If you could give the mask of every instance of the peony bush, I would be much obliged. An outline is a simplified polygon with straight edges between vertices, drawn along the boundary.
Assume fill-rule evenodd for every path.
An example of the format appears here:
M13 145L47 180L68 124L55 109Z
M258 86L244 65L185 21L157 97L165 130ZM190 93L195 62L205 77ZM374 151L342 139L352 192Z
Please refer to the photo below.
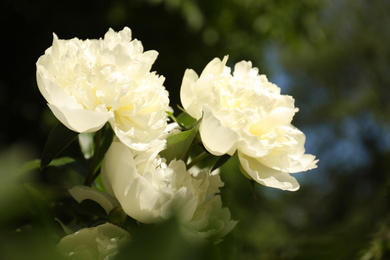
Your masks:
M227 64L227 56L213 59L199 76L191 68L185 71L180 92L182 111L177 117L169 106L168 93L163 85L165 78L150 70L159 53L155 51L144 51L141 42L131 37L131 30L126 27L118 33L110 29L103 38L96 40L61 40L54 34L53 43L37 61L37 84L50 109L59 121L50 134L38 166L42 169L52 166L69 169L81 174L84 183L76 182L67 190L75 212L73 222L56 219L68 234L59 241L58 248L62 254L72 259L113 259L123 241L130 243L132 232L168 221L174 217L180 227L181 236L191 244L208 243L219 243L239 222L232 219L230 210L223 205L223 172L219 168L232 157L238 157L242 173L250 179L263 185L284 190L296 191L300 186L291 174L316 168L318 162L313 155L305 154L305 135L297 128L292 125L293 116L298 111L291 96L281 94L280 88L273 84L247 61L237 62L232 73ZM84 157L81 161L75 157L60 157L61 152L75 140L79 140L80 150ZM80 212L84 217L78 217Z

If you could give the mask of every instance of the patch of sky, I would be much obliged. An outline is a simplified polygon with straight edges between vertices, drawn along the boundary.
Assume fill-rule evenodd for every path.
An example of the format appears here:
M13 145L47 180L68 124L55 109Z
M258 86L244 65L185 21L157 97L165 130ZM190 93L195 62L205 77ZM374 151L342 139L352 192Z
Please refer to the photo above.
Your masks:
M314 154L319 159L318 168L310 171L309 173L306 172L295 174L300 183L313 183L329 184L327 176L329 172L335 169L342 174L350 174L359 169L366 166L372 162L373 158L373 153L372 149L376 149L381 152L386 152L390 151L390 131L389 126L377 121L371 113L367 112L353 117L347 117L337 122L331 122L303 127L299 128L306 134L306 144L305 142L306 153ZM366 142L369 138L376 147L368 147Z

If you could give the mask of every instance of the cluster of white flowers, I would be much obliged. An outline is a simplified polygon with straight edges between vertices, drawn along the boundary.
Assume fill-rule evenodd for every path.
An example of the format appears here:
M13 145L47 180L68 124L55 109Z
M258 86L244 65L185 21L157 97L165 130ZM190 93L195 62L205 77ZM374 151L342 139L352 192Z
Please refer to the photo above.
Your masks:
M234 228L238 222L231 220L229 209L223 207L219 188L223 186L218 170L211 172L209 168L201 169L177 158L169 161L159 154L165 147L170 134L181 132L176 124L169 124L166 112L169 108L168 94L163 85L164 78L149 70L159 54L155 51L144 51L141 42L131 39L131 32L128 27L117 33L110 29L102 40L59 40L55 34L53 44L37 62L37 80L39 89L56 117L71 130L81 133L96 132L109 122L116 136L102 161L101 174L105 192L99 192L88 187L78 186L69 191L78 202L87 199L95 200L109 213L112 208L120 206L127 215L142 223L156 223L166 220L175 215L181 225L184 236L191 240L208 240L219 241ZM232 76L225 57L222 61L217 58L211 61L199 77L193 70L186 70L181 88L181 99L185 112L197 120L202 120L199 129L202 144L210 154L216 156L237 154L243 170L250 178L266 186L292 191L299 189L299 183L289 174L316 168L315 156L304 154L305 135L290 123L298 109L294 107L294 99L290 96L280 94L280 90L248 62L243 61L236 64ZM93 232L89 229L76 235ZM179 151L184 154L192 151ZM65 244L66 237L60 244Z

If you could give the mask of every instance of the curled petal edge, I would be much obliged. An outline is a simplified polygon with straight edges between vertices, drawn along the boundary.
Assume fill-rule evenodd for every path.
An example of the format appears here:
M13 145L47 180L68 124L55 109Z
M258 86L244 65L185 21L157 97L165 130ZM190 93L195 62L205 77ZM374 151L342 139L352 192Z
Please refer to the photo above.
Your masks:
M259 162L254 158L249 157L241 153L238 153L239 160L242 167L249 176L254 180L260 184L270 187L277 188L282 190L295 191L299 189L299 184L295 178L288 173L273 169L265 166Z

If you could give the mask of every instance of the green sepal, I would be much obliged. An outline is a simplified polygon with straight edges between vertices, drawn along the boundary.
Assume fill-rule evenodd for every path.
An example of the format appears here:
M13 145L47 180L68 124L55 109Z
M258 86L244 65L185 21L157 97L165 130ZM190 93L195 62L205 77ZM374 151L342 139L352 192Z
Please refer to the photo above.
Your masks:
M108 221L113 224L120 226L124 225L126 221L127 217L127 215L121 207L115 207L109 212L108 217Z

